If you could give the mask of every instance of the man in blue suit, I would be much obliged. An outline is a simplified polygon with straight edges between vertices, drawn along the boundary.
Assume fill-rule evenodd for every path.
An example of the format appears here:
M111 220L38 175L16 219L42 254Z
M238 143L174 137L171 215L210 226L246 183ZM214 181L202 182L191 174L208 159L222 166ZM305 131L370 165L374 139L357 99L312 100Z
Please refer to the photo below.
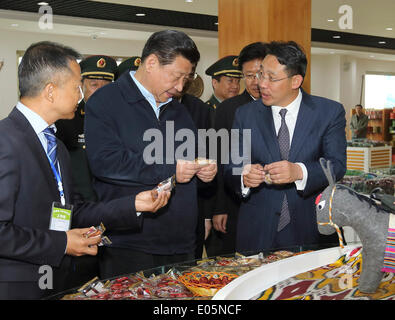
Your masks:
M294 42L271 42L268 47L268 54L263 61L261 69L257 74L261 96L261 100L254 101L237 109L232 129L239 129L237 136L239 147L231 152L230 162L224 169L225 180L243 200L240 208L236 249L241 252L289 247L298 245L319 244L335 242L335 238L323 238L318 232L315 214L315 198L328 184L319 162L320 156L332 161L337 180L342 178L346 170L345 110L341 104L325 98L309 95L300 88L303 82L307 65L307 59L301 48ZM241 164L234 161L234 154L246 147L245 129L251 130L250 155ZM236 145L232 140L232 147Z

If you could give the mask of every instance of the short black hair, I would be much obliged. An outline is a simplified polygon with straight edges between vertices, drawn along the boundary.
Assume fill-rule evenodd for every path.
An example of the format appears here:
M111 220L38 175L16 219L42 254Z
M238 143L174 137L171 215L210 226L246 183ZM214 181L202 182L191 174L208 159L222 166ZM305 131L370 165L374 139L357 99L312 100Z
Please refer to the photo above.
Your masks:
M356 107L360 106L363 110L363 106L360 104L356 104L355 107Z
M303 50L300 45L293 41L284 42L282 41L271 41L267 46L267 55L272 55L276 57L280 64L285 65L288 76L300 75L304 78L306 73L307 65L307 59L305 54Z
M184 32L172 30L165 30L154 33L150 36L145 45L142 52L141 59L142 63L151 54L155 54L158 58L161 65L171 64L179 54L188 60L189 60L195 67L200 59L200 54L194 41L186 34Z
M239 68L241 70L244 63L257 59L264 59L267 53L267 43L259 42L255 42L246 46L241 50L238 58Z
M73 49L57 43L46 41L31 44L23 56L18 68L18 76L20 97L35 97L43 90L46 85L57 77L59 72L70 71L69 66L69 62L74 60L75 61L81 57L79 53Z

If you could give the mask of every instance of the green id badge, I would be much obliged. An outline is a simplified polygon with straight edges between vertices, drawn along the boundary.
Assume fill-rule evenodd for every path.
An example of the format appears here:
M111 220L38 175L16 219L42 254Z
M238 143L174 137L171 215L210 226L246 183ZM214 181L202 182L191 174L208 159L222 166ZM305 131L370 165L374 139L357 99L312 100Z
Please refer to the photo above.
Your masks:
M53 202L52 206L50 224L49 228L50 230L59 231L66 231L70 230L71 224L72 213L73 209L73 205L67 205L69 204L62 205L61 203L57 202Z

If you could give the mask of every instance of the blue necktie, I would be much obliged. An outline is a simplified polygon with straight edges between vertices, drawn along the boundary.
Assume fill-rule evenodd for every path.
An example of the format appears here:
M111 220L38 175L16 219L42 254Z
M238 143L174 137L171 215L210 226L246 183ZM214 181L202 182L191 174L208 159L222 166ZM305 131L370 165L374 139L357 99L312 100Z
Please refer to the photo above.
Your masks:
M278 134L278 141L282 160L288 160L289 151L290 147L290 137L288 128L285 121L285 116L287 112L286 107L280 110L281 121L281 125ZM288 205L287 197L285 194L283 201L277 231L281 231L290 221L290 215Z
M57 172L58 172L57 147L56 137L53 128L47 127L43 132L47 140L47 154L48 156L52 162Z

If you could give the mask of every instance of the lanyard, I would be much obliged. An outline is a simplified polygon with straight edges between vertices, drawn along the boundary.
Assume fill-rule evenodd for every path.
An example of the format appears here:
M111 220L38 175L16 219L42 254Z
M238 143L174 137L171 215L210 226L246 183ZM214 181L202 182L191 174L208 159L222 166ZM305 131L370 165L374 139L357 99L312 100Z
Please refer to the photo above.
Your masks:
M60 196L61 203L64 207L65 203L65 198L64 194L62 181L57 169L55 168L54 164L47 154L46 154L50 164L56 180L57 182L58 189ZM58 163L58 167L60 173L60 171L59 162Z

